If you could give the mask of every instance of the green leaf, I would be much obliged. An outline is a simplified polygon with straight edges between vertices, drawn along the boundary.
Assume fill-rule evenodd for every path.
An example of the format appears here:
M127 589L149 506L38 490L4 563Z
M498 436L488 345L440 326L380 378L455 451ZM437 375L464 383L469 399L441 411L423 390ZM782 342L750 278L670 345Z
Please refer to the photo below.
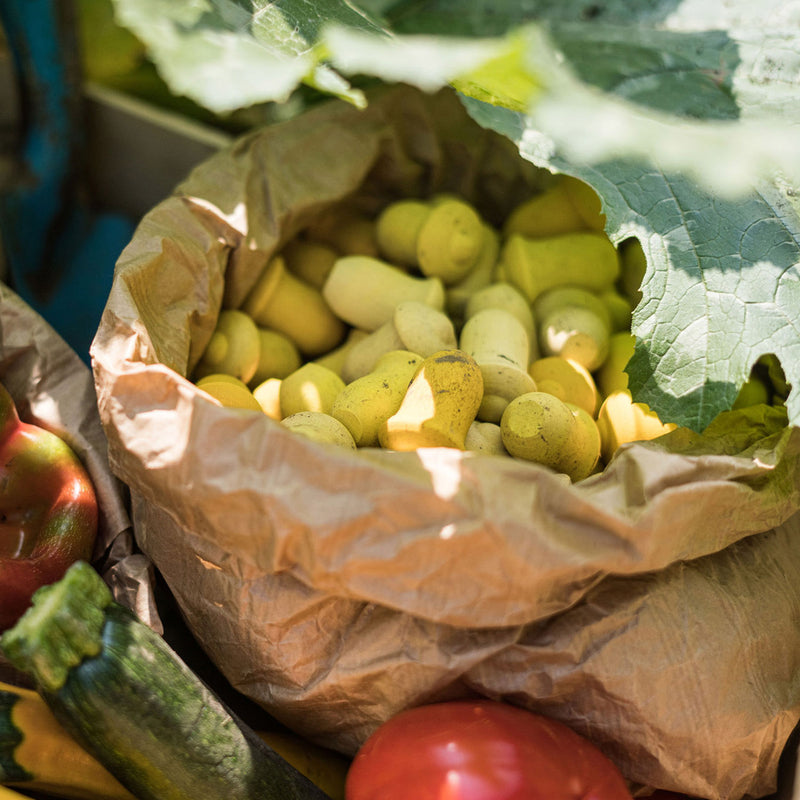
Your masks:
M609 234L616 243L634 235L643 245L649 264L642 287L643 299L634 313L632 329L638 340L635 354L629 365L630 386L635 398L653 407L663 419L701 432L718 414L730 408L757 357L770 352L778 356L793 387L800 386L800 224L791 190L765 184L745 197L727 199L714 195L681 175L663 173L636 162L616 161L580 168L556 154L552 141L540 134L534 135L525 125L525 116L466 98L465 107L476 121L516 142L522 154L536 165L577 176L594 187L603 199ZM786 403L791 425L800 425L800 391L792 390Z
M333 20L351 28L379 32L383 29L369 17L344 0L326 0L313 4L292 0L277 3L266 0L238 3L231 0L114 0L116 19L147 45L149 56L170 88L178 95L184 95L214 112L225 113L257 103L269 101L285 102L302 82L358 105L363 105L363 95L326 64L321 63L319 53L315 52L321 26Z
M643 240L649 264L643 288L643 301L635 312L632 328L638 339L636 351L628 368L633 395L655 408L664 419L701 431L720 413L730 408L758 356L771 352L794 371L789 378L797 387L800 376L795 370L800 363L800 268L800 233L796 221L783 217L781 197L769 187L733 202L709 194L680 177L616 167L611 170L622 200L634 214L633 225L648 237ZM791 422L800 423L800 393L792 392L786 405ZM657 212L651 204L659 197Z
M347 75L407 82L429 92L450 83L469 96L516 110L530 110L529 128L545 131L564 155L579 164L627 158L645 159L664 172L681 171L719 192L733 194L779 172L800 186L800 149L795 146L796 126L800 119L800 85L795 55L800 45L800 29L789 13L783 23L779 4L771 11L743 1L659 10L639 0L588 6L584 3L442 0L356 3L334 0L311 4L297 0L114 0L118 20L147 44L151 57L172 89L219 113L266 101L284 102L301 82L360 105L364 96L349 84Z
M790 3L711 0L654 4L640 0L610 0L599 5L570 0L366 0L359 4L338 0L313 4L282 0L114 0L119 20L142 38L171 87L218 111L265 100L284 101L301 82L358 104L364 100L349 82L366 77L408 83L429 93L449 84L458 89L472 118L515 142L523 156L537 165L576 175L591 184L602 197L611 238L640 237L648 258L648 270L633 324L639 343L629 368L632 391L666 419L699 431L732 403L759 354L775 353L794 387L800 386L800 331L795 320L800 304L798 267L800 160L797 133L800 122L800 22ZM795 388L786 400L790 423L800 426L800 389Z

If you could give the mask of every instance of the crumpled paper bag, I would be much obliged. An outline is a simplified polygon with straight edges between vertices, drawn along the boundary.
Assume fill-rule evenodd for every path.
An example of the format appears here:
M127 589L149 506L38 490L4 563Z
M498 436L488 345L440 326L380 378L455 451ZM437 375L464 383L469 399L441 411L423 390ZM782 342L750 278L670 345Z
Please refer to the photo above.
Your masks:
M160 632L162 627L153 594L153 570L151 562L136 549L128 507L127 489L112 472L108 464L107 444L98 413L92 373L75 352L47 322L8 286L0 282L0 380L12 396L23 419L55 433L68 443L82 461L94 484L99 506L98 533L92 560L111 588L116 599L136 612L148 624ZM0 666L8 666L0 655Z
M531 463L446 449L401 453L372 449L351 453L302 439L260 413L223 409L186 380L209 338L221 306L238 307L269 257L322 210L346 196L373 210L391 198L458 190L484 213L502 215L535 185L536 173L508 141L477 127L447 91L431 97L398 86L375 95L364 112L334 101L292 120L247 135L200 166L144 218L118 261L110 296L91 350L100 415L107 434L111 467L130 487L137 540L170 586L193 633L230 683L302 735L351 754L381 722L405 707L478 692L546 712L584 733L616 761L633 785L673 788L713 800L763 795L774 788L778 756L800 713L800 527L800 430L777 431L767 414L742 441L697 438L680 431L670 442L626 446L603 472L579 484Z

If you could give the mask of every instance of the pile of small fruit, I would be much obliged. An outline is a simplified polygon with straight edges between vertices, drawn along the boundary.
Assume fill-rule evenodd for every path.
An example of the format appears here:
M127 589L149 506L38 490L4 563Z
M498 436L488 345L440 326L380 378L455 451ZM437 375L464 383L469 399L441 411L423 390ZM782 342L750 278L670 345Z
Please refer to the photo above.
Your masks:
M500 226L491 225L463 198L444 194L425 199L394 199L373 218L345 203L331 208L273 255L241 307L221 310L216 328L191 378L224 406L258 409L300 435L348 448L376 447L404 451L443 446L535 461L578 481L602 469L622 443L652 439L674 429L644 404L633 402L624 369L635 347L630 325L646 263L639 241L629 238L617 249L606 234L599 199L590 186L570 176L557 175L545 189L515 207Z

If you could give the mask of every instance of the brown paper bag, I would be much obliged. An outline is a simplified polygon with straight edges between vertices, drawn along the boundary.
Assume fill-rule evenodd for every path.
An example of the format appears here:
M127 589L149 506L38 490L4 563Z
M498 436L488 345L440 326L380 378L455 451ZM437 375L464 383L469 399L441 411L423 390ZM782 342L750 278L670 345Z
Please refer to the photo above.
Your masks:
M260 413L220 408L186 379L209 338L221 306L238 307L269 257L326 207L348 196L373 209L395 197L459 191L487 216L504 214L535 185L537 171L506 141L476 126L449 92L430 97L399 86L375 96L365 112L334 102L285 123L251 133L200 166L144 219L119 260L110 297L92 348L95 382L113 470L130 486L138 541L172 589L191 630L229 681L295 730L326 745L352 754L381 721L407 706L480 692L546 712L573 725L613 757L635 785L672 787L713 800L731 800L772 790L779 753L800 712L798 510L800 506L800 431L776 431L767 417L731 452L731 442L679 434L664 442L627 446L604 472L578 484L534 464L447 449L348 452L302 439Z

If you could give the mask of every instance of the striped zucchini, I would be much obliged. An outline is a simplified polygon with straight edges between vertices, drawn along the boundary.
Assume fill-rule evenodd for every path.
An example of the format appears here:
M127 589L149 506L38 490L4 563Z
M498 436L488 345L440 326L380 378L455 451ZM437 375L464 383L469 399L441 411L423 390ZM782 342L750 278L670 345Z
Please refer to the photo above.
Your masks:
M0 647L13 666L32 677L38 691L63 726L125 787L140 800L330 800L329 796L292 766L228 709L206 684L197 677L164 640L126 608L115 602L106 584L87 562L76 562L60 581L37 590L33 603L16 625L0 637Z

